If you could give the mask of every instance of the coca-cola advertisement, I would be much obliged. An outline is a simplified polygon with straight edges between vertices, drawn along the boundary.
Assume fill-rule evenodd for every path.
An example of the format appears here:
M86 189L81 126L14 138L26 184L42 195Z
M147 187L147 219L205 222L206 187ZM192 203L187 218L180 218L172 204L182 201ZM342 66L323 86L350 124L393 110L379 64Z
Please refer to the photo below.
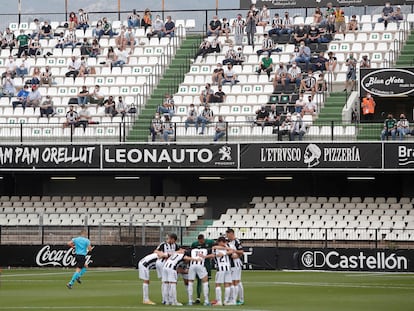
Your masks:
M36 265L40 267L48 266L59 267L71 267L75 266L76 262L75 255L75 248L61 249L53 249L51 245L46 245L39 250L36 256ZM86 256L86 264L91 265L93 262L91 253Z

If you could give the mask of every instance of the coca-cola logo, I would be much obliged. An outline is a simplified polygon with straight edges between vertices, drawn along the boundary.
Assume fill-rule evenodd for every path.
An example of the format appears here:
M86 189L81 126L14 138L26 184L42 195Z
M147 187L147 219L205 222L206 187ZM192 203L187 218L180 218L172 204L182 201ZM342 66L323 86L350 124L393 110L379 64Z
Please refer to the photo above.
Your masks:
M41 248L38 252L36 256L36 264L39 266L44 266L65 267L72 267L76 265L75 248L63 249L51 249L51 245L46 245ZM92 262L91 255L86 255L86 264L88 265Z

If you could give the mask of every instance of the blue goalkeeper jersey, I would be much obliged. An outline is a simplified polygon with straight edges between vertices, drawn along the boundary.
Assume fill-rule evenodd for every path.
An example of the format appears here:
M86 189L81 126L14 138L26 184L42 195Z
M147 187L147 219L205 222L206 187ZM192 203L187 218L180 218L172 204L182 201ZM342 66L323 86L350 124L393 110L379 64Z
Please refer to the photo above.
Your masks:
M72 239L72 240L75 245L75 254L78 255L87 255L88 251L88 247L90 246L90 241L88 238L81 236L77 237Z

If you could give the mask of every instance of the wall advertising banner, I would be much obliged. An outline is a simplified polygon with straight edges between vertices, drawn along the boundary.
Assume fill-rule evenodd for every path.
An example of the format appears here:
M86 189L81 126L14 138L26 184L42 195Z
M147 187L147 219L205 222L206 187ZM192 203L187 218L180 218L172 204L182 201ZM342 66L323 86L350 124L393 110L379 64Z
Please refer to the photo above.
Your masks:
M414 143L388 143L384 145L384 169L414 169Z
M378 1L374 0L316 0L318 1L312 0L256 0L256 8L261 8L265 4L270 8L286 9L287 8L314 8L317 6L322 8L326 7L327 3L331 2L335 8L338 5L342 7L352 6L356 6L369 5L374 6L383 5L383 2L379 3ZM240 9L249 9L250 5L253 1L249 0L240 0ZM408 4L413 2L409 0L397 0L392 2L393 5L401 4Z
M360 69L360 96L365 96L368 91L375 96L391 96L395 97L400 96L414 96L414 68L386 68L382 69Z
M238 152L237 145L233 144L217 145L126 145L112 146L103 145L103 169L119 168L128 169L174 168L238 168Z
M299 169L347 169L352 168L379 169L383 166L381 162L382 156L382 147L381 143L371 143L367 144L361 143L343 143L339 144L327 143L280 143L278 144L242 144L240 148L241 158L240 162L241 168Z

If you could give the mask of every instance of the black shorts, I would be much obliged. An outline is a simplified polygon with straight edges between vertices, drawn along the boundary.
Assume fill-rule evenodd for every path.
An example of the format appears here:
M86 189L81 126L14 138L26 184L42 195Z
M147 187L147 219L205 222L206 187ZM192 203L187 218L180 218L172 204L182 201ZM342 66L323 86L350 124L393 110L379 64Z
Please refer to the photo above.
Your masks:
M75 255L76 263L76 268L83 268L85 264L86 260L86 256L84 255Z

